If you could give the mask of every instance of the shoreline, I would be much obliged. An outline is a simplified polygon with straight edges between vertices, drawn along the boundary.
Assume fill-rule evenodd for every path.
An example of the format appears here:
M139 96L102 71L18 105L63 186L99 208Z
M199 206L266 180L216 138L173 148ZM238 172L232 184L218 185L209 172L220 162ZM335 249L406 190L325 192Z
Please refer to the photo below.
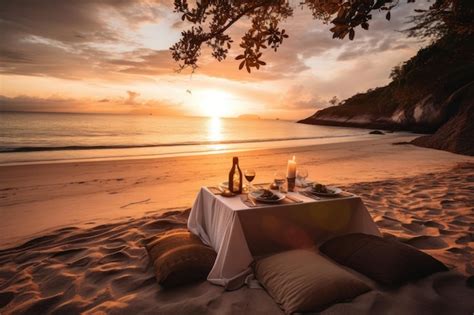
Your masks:
M313 137L289 139L275 139L262 141L258 140L252 140L240 142L220 142L205 144L157 145L115 148L99 148L64 150L40 150L11 152L9 151L0 152L0 167L20 165L92 162L122 160L131 160L154 159L202 155L221 154L233 152L264 150L311 146L335 143L340 143L371 140L375 137L367 132L366 134L323 137ZM65 155L73 153L86 155L82 157L70 158L61 158L55 157L61 152ZM413 137L415 134L401 132L391 136L404 137ZM31 155L43 155L42 159L39 157L31 159ZM181 149L195 147L193 151L185 150L180 152ZM111 156L103 155L106 150ZM22 160L16 156L24 155ZM53 156L49 158L43 157L48 155ZM29 159L25 159L27 155L30 155ZM165 150L172 150L168 152Z
M93 226L121 219L137 218L148 214L190 207L200 187L206 185L215 185L225 180L234 152L219 153L214 154L156 158L38 164L7 166L0 166L3 175L0 181L0 207L3 220L0 224L3 236L0 242L0 248L12 246L33 237L64 226L77 225ZM270 181L275 171L286 168L286 161L295 153L299 166L308 168L310 178L326 184L343 185L353 183L398 178L448 170L460 163L474 161L473 157L458 155L447 152L417 147L412 145L392 145L392 143L407 140L407 136L385 135L368 140L294 147L244 151L239 152L241 169L251 167L257 171L256 183Z

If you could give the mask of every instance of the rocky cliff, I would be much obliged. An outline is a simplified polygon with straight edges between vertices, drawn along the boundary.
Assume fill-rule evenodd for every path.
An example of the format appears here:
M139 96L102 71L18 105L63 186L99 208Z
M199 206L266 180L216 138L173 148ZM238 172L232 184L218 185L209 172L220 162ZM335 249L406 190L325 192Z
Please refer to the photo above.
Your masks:
M415 144L465 154L474 155L473 113L474 109L474 35L461 37L446 36L435 43L419 51L417 55L399 67L394 68L392 75L393 80L389 85L355 95L337 105L319 111L300 122L310 124L343 126L397 130L405 130L424 133L434 133L433 136L416 139Z

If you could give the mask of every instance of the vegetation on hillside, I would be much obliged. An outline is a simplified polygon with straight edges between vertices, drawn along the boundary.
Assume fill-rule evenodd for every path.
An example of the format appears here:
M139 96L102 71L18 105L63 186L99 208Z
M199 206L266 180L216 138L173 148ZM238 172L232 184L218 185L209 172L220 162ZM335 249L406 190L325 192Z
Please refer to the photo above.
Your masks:
M326 124L338 117L346 119L346 123L337 122L333 124L378 128L411 130L422 132L434 132L453 114L457 111L457 104L448 102L450 96L458 90L474 80L474 35L462 36L449 34L427 47L420 50L417 55L401 65L394 68L391 74L392 81L389 85L357 94L335 106L324 109L301 122L309 123L321 122ZM367 121L360 120L351 122L351 118L359 117L362 116L367 117Z

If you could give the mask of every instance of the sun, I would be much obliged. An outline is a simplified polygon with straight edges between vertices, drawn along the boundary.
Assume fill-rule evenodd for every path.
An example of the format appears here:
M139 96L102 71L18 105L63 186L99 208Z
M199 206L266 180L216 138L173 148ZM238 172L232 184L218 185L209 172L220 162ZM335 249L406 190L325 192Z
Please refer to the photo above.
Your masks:
M199 93L198 98L198 102L201 114L205 116L212 117L227 117L235 115L233 108L234 108L234 100L231 94L221 90L206 90Z

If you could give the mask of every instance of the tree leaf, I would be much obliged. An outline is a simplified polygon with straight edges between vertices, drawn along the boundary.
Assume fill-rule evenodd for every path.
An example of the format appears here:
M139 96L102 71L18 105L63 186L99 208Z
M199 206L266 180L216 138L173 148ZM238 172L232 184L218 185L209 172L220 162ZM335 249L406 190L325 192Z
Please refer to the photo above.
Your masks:
M363 29L368 30L369 28L369 24L367 22L363 22L361 25Z
M235 59L235 60L239 60L245 58L245 56L243 55L238 55Z
M352 40L353 40L355 36L355 32L353 28L351 28L349 32L349 39Z
M381 8L385 3L387 1L383 0L377 0L377 1L372 8L374 10Z
M240 71L243 67L245 63L245 60L244 60L240 63L239 68Z
M389 10L386 15L386 19L389 20L391 19L391 14Z

